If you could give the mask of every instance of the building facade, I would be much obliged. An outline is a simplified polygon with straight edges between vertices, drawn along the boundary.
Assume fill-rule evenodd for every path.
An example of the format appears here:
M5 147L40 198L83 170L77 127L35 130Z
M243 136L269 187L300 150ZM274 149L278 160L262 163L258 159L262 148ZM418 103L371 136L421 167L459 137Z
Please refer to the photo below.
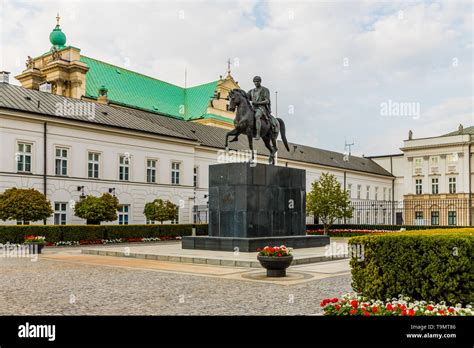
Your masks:
M232 76L229 65L226 76L202 85L184 88L82 55L80 48L66 45L66 37L59 26L59 19L50 36L51 48L46 53L34 58L28 57L25 70L16 77L22 87L11 85L7 72L0 73L0 192L12 187L34 188L44 193L53 205L54 215L46 221L50 224L84 224L85 220L74 216L74 204L85 195L100 195L108 192L118 197L120 204L117 221L109 223L132 224L154 223L146 220L143 211L145 204L157 198L170 200L179 206L178 223L207 222L208 182L209 165L230 161L247 161L250 155L244 139L231 145L231 152L224 151L225 134L233 125L234 114L228 110L228 92L239 86ZM333 173L348 193L354 210L353 217L337 223L364 224L471 224L471 147L473 132L472 127L441 137L406 140L401 154L375 157L359 157L302 145L290 142L290 152L279 143L277 165L306 169L306 186L308 191L323 172ZM255 146L258 162L267 163L266 148L260 141ZM308 223L317 222L317 218L308 217ZM458 202L467 202L461 209ZM7 221L12 224L21 222Z
M401 154L384 156L370 157L376 162L389 171L395 176L395 199L403 209L397 212L399 222L411 225L472 225L473 210L472 205L473 151L474 127L464 128L461 124L457 131L434 137L414 139L411 131L408 139L404 141Z

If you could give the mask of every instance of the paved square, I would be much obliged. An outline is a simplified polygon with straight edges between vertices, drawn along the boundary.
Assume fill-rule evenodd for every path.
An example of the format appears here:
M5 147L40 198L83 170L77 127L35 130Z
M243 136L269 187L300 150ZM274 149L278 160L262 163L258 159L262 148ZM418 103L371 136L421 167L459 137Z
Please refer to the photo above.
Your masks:
M279 315L309 315L320 314L320 301L327 297L335 297L351 291L348 260L342 260L290 267L289 272L294 278L287 281L256 280L254 276L265 271L261 269L192 264L156 260L90 255L81 254L80 248L47 248L37 261L26 258L0 258L0 301L6 305L0 307L1 315Z

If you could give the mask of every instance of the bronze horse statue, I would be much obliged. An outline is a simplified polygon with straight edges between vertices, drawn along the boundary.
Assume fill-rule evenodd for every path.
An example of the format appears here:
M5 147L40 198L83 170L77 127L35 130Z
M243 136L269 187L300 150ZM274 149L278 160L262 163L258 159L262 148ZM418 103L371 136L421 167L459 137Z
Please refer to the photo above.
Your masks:
M228 150L229 136L235 136L230 142L238 141L238 136L241 134L246 134L248 139L250 149L252 153L252 160L254 160L253 145L253 138L256 134L255 121L255 111L248 97L246 92L240 89L232 89L229 94L229 110L234 112L237 108L236 116L234 120L234 129L228 132L226 135L225 146L227 152ZM278 150L277 145L277 139L280 132L284 144L287 150L290 151L287 141L285 131L285 124L283 120L277 117L276 127L272 129L270 121L266 118L262 118L261 137L270 153L269 159L269 163L275 165L275 155Z

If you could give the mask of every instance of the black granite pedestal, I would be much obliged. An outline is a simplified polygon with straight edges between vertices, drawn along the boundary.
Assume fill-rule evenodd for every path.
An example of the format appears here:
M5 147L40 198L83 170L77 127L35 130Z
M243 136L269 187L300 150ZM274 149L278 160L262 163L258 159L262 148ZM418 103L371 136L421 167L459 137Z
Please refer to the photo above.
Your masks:
M248 163L227 163L209 166L209 236L187 236L182 238L182 248L187 249L220 250L234 251L236 247L241 252L252 252L267 245L284 245L295 248L303 248L323 246L329 244L329 236L307 236L305 232L305 214L306 186L305 171L301 169L259 164L252 166Z

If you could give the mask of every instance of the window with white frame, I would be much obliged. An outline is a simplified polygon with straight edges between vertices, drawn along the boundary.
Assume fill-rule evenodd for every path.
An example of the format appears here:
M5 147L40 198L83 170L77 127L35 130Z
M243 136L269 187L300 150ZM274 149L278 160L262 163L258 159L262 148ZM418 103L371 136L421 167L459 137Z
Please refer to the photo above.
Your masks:
M351 198L352 184L348 184L347 189L348 197Z
M128 225L129 221L129 217L130 205L120 205L118 209L118 221L120 225Z
M390 187L388 190L388 200L392 200L392 190Z
M450 226L456 225L456 211L448 211L448 225L452 225Z
M374 195L376 196L374 196L376 201L377 199L378 201L378 187L375 187L375 190Z
M437 178L432 178L432 194L439 194L439 179Z
M423 211L415 211L415 223L418 225L423 224Z
M415 167L422 167L423 163L423 158L419 157L420 158L416 158L414 159Z
M175 185L179 185L180 183L180 162L172 162L171 173L171 184Z
M88 177L91 178L99 178L99 171L100 157L100 153L93 152L89 152L88 155Z
M67 203L63 202L55 202L54 205L54 224L57 225L65 225L67 220L67 214L66 216Z
M146 175L147 183L156 183L156 167L157 161L152 159L147 159L147 173Z
M193 170L193 185L194 187L198 187L198 168L196 165Z
M20 142L17 145L16 162L17 160L17 171L20 172L24 172L31 173L32 169L32 144Z
M369 200L370 198L370 187L368 184L366 187L366 199Z
M431 225L439 225L439 211L431 211Z
M361 199L361 185L357 185L357 199Z
M125 155L121 155L119 158L119 180L122 181L129 181L130 158L130 156Z
M448 185L449 193L452 194L456 193L456 177L449 177L448 180Z
M68 149L66 148L56 147L55 150L55 175L62 176L67 176L68 172Z
M421 195L422 193L422 179L416 179L415 182L415 192L417 195Z
M386 201L386 197L387 189L385 186L383 189L383 200Z

